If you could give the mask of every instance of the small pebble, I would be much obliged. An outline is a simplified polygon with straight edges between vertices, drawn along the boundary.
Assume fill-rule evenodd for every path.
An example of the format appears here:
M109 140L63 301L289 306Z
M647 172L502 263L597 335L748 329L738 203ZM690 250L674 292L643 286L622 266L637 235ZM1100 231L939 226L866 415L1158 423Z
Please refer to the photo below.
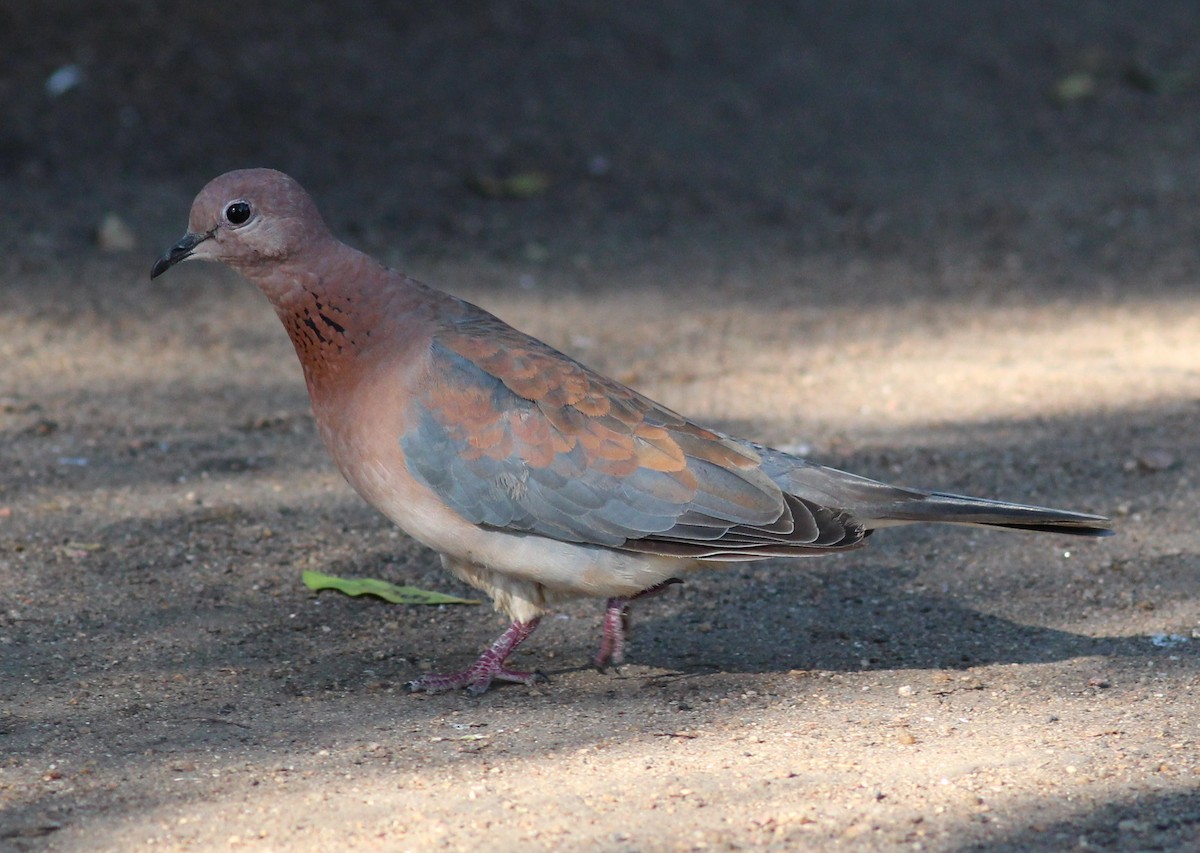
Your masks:
M95 241L97 246L101 251L114 253L131 251L136 248L137 244L136 238L132 230L121 217L114 213L107 213L96 230Z
M44 85L46 93L52 98L56 98L75 88L82 83L84 76L82 68L76 64L67 64L54 71L46 80Z

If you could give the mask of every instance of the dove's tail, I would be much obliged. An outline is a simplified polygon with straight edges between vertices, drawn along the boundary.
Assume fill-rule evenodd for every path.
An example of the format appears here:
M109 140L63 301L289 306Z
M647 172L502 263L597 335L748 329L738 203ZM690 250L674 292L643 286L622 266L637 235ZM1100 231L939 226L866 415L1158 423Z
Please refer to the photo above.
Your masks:
M1107 536L1113 534L1109 519L1093 514L936 492L925 493L912 490L896 490L902 492L897 499L856 508L864 525L868 529L911 523L937 522L1087 536Z
M895 486L813 463L773 450L756 446L764 460L764 469L779 486L792 495L819 505L840 508L848 512L867 530L912 523L947 523L1088 536L1112 535L1110 520L1100 515Z

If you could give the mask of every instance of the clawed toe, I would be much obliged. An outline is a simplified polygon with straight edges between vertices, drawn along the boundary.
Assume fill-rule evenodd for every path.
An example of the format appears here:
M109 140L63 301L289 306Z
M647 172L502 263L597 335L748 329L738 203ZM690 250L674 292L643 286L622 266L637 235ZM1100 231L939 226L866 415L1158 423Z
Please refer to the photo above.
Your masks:
M437 693L466 688L470 695L479 696L486 692L495 680L531 685L549 680L539 671L529 672L510 669L504 665L507 658L516 647L533 632L539 622L536 618L526 623L514 622L468 669L455 673L429 674L405 683L406 692Z
M629 602L658 595L673 585L683 582L677 578L669 578L664 581L627 598L617 597L609 598L606 604L600 647L592 662L597 670L602 673L610 669L617 673L624 662L626 640L630 625Z
M473 668L456 673L430 674L408 682L404 686L406 691L410 693L424 692L432 694L465 688L470 695L478 696L488 691L494 681L500 681L528 685L549 682L548 676L539 671L528 672L509 669L503 667L491 672L479 672Z

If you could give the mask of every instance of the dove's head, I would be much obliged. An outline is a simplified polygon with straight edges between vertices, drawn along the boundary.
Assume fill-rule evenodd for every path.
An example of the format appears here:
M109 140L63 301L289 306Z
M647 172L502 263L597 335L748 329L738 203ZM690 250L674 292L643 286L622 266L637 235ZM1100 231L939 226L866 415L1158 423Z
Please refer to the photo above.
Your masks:
M329 237L329 233L311 198L295 180L280 172L268 169L245 169L226 173L210 181L195 199L190 211L188 232L155 263L150 278L156 277L179 262L191 258L220 261L242 272L249 272L260 265L282 263Z

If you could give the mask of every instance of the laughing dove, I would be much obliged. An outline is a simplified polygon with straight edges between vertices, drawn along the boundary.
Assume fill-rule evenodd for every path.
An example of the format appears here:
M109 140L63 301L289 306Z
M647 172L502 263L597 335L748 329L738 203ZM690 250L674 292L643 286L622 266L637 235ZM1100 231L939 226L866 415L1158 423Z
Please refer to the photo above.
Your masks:
M553 604L577 597L607 598L603 637L595 662L599 667L622 662L627 603L660 589L692 569L726 562L803 556L856 548L874 528L917 522L940 522L1095 536L1111 533L1106 517L897 487L818 465L774 449L705 428L509 326L484 310L406 277L335 239L310 198L292 178L273 170L253 169L227 173L209 182L192 204L188 232L153 266L152 279L189 257L221 261L253 282L270 301L292 340L304 372L320 435L341 472L362 497L414 538L440 553L446 570L488 594L513 623L466 671L421 677L408 687L431 692L464 687L479 695L495 680L530 683L541 675L507 668L506 660Z

